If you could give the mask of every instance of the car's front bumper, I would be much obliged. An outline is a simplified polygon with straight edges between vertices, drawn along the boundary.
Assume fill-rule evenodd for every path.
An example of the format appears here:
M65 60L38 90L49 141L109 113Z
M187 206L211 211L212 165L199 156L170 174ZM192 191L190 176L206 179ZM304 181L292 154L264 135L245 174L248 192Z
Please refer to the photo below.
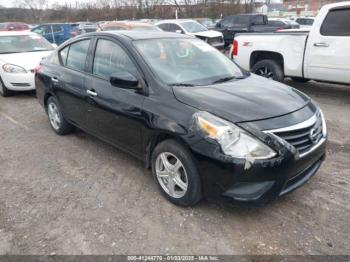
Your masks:
M21 91L34 90L35 88L34 75L35 74L31 72L25 73L10 73L2 72L2 73L1 77L3 82L7 89L15 91Z
M215 202L223 200L235 205L256 206L260 206L268 203L283 195L292 191L306 183L317 171L325 158L326 140L324 140L319 146L308 154L300 158L292 154L287 154L284 158L276 160L256 161L247 169L245 163L239 161L229 163L206 157L200 154L195 153L198 168L201 176L204 194L207 199Z

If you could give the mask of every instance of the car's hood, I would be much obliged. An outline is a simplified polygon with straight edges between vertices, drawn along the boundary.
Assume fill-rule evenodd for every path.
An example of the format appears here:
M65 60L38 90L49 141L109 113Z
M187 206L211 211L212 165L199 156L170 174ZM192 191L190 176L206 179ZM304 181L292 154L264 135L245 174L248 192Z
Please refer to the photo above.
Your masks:
M222 36L222 33L217 31L211 30L207 30L209 31L205 31L194 33L192 33L192 35L204 37L211 38L218 37Z
M22 67L26 69L27 70L32 70L39 64L41 60L51 54L52 51L41 51L39 52L34 52L18 53L4 54L0 54L0 59L3 64L6 63L17 65Z
M254 75L252 75L244 79L235 80L211 86L185 87L173 87L175 97L181 102L194 107L200 110L209 112L235 123L272 118L290 113L303 108L310 100L307 96L295 89L275 81L270 80Z

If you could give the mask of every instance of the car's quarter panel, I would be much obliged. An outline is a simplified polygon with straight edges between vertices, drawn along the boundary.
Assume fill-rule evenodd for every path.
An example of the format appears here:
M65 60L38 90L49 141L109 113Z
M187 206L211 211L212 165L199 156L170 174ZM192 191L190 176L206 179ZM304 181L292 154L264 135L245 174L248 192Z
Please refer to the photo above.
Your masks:
M303 76L303 61L305 44L307 39L307 34L303 33L262 33L260 34L240 34L235 37L235 39L238 43L238 55L233 57L235 62L246 70L250 70L254 64L251 63L254 56L263 53L273 52L281 55L283 59L283 65L285 76ZM267 54L263 59L269 59Z

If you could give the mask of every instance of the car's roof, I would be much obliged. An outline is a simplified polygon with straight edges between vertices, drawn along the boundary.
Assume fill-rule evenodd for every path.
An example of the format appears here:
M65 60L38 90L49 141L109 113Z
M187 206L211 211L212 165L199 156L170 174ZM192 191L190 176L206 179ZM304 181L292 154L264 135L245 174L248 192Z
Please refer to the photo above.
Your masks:
M170 38L193 38L193 36L191 36L183 34L174 33L161 31L147 31L147 34L143 31L128 31L120 30L118 31L104 31L96 33L91 33L94 35L111 35L113 36L118 35L126 37L132 40L142 40L151 39Z
M37 34L27 30L24 31L0 31L0 36L7 36L22 35L39 35Z
M136 27L153 27L154 25L145 22L135 21L114 21L112 22L108 22L101 25L100 26L101 28L108 27L113 27L113 26L117 27L121 27L125 28L132 29Z
M176 24L186 22L196 22L195 20L191 19L165 19L167 20L162 20L156 23L157 26L157 24L170 23L174 23Z

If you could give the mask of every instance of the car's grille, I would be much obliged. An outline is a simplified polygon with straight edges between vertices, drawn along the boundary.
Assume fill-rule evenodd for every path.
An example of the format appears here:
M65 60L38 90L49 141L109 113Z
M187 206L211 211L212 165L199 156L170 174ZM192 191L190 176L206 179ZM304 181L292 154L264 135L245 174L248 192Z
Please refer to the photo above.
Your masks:
M298 151L300 155L307 153L310 150L323 138L323 130L322 117L320 111L309 120L308 120L300 124L290 128L285 128L277 130L270 131L277 136L283 139L295 147Z
M25 87L30 86L30 83L10 83L14 86L19 87Z
M223 43L223 38L221 37L216 37L212 38L209 38L208 41L209 44L216 44Z

